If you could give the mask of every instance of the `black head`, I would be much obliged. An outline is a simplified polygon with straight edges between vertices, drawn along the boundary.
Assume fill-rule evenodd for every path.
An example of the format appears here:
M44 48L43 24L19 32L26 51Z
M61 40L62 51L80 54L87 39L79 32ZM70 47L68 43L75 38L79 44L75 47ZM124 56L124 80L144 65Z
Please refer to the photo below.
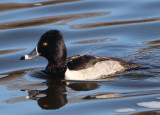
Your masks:
M21 56L21 60L30 59L34 57L41 56L45 57L48 61L50 66L51 65L57 67L63 67L65 65L67 56L66 47L61 33L59 32L61 31L55 30L50 30L48 31L42 35L35 49L30 53L29 54L22 57Z
M60 66L64 64L65 64L67 56L66 47L61 33L57 30L49 30L51 31L47 31L45 34L44 33L41 37L39 42L38 43L37 48L38 52L40 55L41 56L45 57L49 62L50 63L55 65L56 66Z

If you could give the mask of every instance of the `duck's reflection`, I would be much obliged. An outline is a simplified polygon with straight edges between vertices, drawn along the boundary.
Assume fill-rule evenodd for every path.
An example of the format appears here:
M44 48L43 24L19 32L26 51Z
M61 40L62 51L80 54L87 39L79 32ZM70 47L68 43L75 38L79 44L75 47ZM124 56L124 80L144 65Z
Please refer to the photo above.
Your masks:
M27 91L28 93L28 94L27 98L31 99L36 100L39 106L43 109L57 109L63 106L67 103L67 96L66 91L67 93L65 83L59 80L60 81L56 80L50 80L46 82L46 84L48 87L47 89L43 90L24 90L22 91Z
M65 87L68 87L72 89L72 90L79 91L86 91L93 90L98 88L98 85L94 83L84 83L68 82L67 80L67 84L65 81L57 80L49 80L46 82L45 83L48 87L47 89L43 90L21 90L24 91L28 92L28 94L27 98L29 99L36 100L38 105L43 109L48 109L46 110L53 109L58 109L62 107L66 104L67 104L68 100L67 99L67 88Z
M72 90L77 91L87 91L97 89L99 86L97 84L93 83L70 83L69 85L68 83L68 88L69 86Z

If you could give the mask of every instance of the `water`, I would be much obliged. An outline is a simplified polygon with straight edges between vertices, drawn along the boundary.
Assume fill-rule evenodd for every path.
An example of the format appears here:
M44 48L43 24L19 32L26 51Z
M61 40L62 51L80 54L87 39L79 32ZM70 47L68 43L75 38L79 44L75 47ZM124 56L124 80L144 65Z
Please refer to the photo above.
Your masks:
M37 114L42 115L62 114L77 115L85 114L86 115L94 115L129 114L133 115L150 114L159 114L160 110L160 79L159 75L160 63L160 49L160 1L156 0L136 0L132 1L128 0L74 0L26 0L1 0L0 4L0 85L1 94L0 95L0 100L1 114L6 115L33 115ZM36 45L41 35L49 29L57 29L62 32L67 47L68 55L69 56L80 54L88 54L102 56L110 56L120 58L142 64L140 69L125 72L100 81L81 82L75 81L58 81L41 79L31 75L40 69L45 68L47 62L44 58L40 57L39 58L25 61L20 61L19 58L33 49Z

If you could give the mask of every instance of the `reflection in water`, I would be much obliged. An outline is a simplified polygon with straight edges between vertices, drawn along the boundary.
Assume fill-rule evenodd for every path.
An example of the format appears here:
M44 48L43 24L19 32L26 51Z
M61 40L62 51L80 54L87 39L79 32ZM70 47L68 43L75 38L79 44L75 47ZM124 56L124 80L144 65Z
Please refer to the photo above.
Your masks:
M74 44L84 44L93 43L97 43L109 41L116 41L118 39L108 38L102 38L100 39L95 39L82 41L74 42L71 43Z
M160 45L156 45L154 46L150 46L146 48L141 49L140 52L150 51L158 49L160 49Z
M160 63L159 56L160 58L160 52L159 48L160 50L160 44L159 46L160 42L160 41L158 38L157 40L147 41L146 42L142 42L143 46L144 45L146 46L142 48L135 52L135 54L131 55L137 58L137 60L139 59L143 65L147 65L151 67L149 68L154 68L155 72L158 73L160 72L156 70L156 69L160 68L160 66L157 64ZM153 72L151 73L146 73L149 75L151 74L152 77L154 75ZM152 69L150 72L153 71Z
M8 22L0 23L0 30L7 29L17 28L21 28L33 26L37 26L41 25L54 23L55 24L63 25L71 21L79 19L88 18L102 16L109 14L109 12L94 12L90 13L83 13L75 14L71 14L56 16L51 16L39 18L31 19L16 21L12 22Z
M89 95L83 98L84 99L90 100L101 99L106 99L121 98L135 97L144 96L151 95L160 94L160 90L153 90L149 91L150 90L146 91L142 91L128 92L120 92L122 93L118 92L120 93L112 92L102 93L93 95Z
M160 44L160 39L156 39L158 40L146 41L148 42L143 42L144 44L149 45Z
M158 18L153 18L145 19L137 20L125 21L121 21L107 22L93 23L83 24L71 25L70 28L75 29L86 29L93 28L104 27L108 26L121 25L127 24L142 23L151 22L155 21L159 21L160 19L160 17L156 17Z
M48 88L44 90L21 90L24 91L28 92L28 94L27 98L29 99L36 100L39 106L43 109L58 109L62 107L66 104L67 104L68 101L67 96L66 83L65 81L57 80L48 80L46 83L46 84ZM98 88L98 85L93 83L69 83L68 87L69 87L74 90L77 91L87 91L92 90Z
M119 45L105 44L104 45L100 44L101 45L94 45L94 46L89 48L84 51L86 54L92 54L92 55L96 52L98 52L98 50L108 49L115 49L113 48L118 49L115 51L124 50L128 49L126 48L131 48L136 46L129 46ZM116 40L116 39L115 38L115 40ZM114 41L114 40L113 39L113 41ZM110 51L111 50L109 50L109 51ZM117 53L118 53L118 52L117 51ZM127 61L127 58L126 59Z
M51 5L65 3L72 2L83 1L81 0L66 0L68 1L64 0L51 0L49 1L40 2L32 3L24 3L26 4L20 3L6 3L0 4L0 11L5 11L18 9L29 8L42 6Z
M137 111L135 109L129 108L120 108L122 109L117 109L114 111L118 112L123 113Z
M153 110L155 111L150 111L138 112L130 114L128 115L160 115L160 110Z
M13 53L20 51L26 50L24 49L9 49L7 50L0 50L0 55L3 55Z
M158 40L146 41L148 42L144 42L142 43L148 47L146 47L140 50L140 52L152 51L157 49L158 51L160 48L160 44L159 46L160 42L160 39L156 39Z
M97 84L93 83L72 83L67 86L69 87L73 90L78 91L85 91L94 90L98 88L99 86Z
M141 68L139 69L142 71L135 71L135 73L131 72L132 73L128 72L128 74L123 75L126 76L132 77L136 79L148 78L152 78L154 75L154 79L156 75L158 78L160 73L159 71L160 65L159 67L160 59L159 61L160 53L160 40L158 39L155 40L153 40L142 42L143 47L142 45L137 51L133 52L135 53L128 56L124 58L126 58L126 59L130 58L131 59L134 57L136 59L137 63L140 63L141 64Z
M27 68L29 69L25 69L14 71L3 73L0 74L0 76L2 76L0 79L0 85L4 85L5 86L10 90L18 90L24 88L44 88L45 86L40 82L36 82L30 81L24 78L25 74L26 75L25 71L33 70L38 69L42 69L40 68Z
M65 83L59 80L59 81L50 80L45 84L49 87L47 89L43 90L24 90L22 91L27 91L28 93L28 98L31 99L36 100L39 106L43 109L58 109L63 106L69 101L67 101L67 97ZM43 96L40 96L41 95Z

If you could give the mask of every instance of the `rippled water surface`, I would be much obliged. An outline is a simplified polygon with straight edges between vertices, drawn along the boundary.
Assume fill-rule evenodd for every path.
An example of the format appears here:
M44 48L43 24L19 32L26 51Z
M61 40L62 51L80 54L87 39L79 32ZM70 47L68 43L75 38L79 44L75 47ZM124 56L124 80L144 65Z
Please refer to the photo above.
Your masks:
M73 115L107 115L116 114L147 115L158 115L160 112L160 43L160 0L74 0L1 0L0 3L0 81L0 113L4 115L45 115L54 115L52 114L60 115L64 114ZM140 68L122 73L100 81L88 81L83 82L73 81L59 81L42 79L32 76L40 69L44 69L47 63L45 59L41 57L35 59L24 61L20 61L19 58L23 55L31 51L36 45L41 35L49 29L57 29L62 32L67 47L68 55L69 56L80 54L88 54L102 56L110 56L120 58L137 63L141 64Z

